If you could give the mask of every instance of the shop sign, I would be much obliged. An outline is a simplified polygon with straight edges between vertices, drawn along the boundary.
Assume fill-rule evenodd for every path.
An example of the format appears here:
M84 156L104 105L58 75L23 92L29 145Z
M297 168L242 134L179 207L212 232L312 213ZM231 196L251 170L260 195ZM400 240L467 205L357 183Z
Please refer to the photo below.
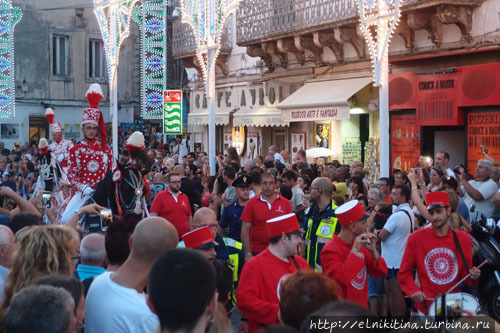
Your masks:
M417 123L421 126L460 126L464 125L463 107L500 105L500 82L498 74L500 70L500 63L458 67L447 73L419 75L412 73L391 74L389 88L390 110L416 109Z
M342 120L349 119L349 106L336 106L332 107L314 108L286 109L281 109L281 120L288 122L313 121L318 121L325 120L329 121L336 120Z
M182 134L182 121L183 117L182 98L182 90L165 90L163 94L163 133L169 135Z
M478 160L485 158L481 153L481 144L489 148L488 153L497 160L500 160L500 114L497 112L472 112L467 115L467 166L468 172L474 175Z
M417 123L417 118L415 114L403 114L399 115L391 115L391 159L392 171L396 169L408 172L412 168L417 166L420 154L420 127Z

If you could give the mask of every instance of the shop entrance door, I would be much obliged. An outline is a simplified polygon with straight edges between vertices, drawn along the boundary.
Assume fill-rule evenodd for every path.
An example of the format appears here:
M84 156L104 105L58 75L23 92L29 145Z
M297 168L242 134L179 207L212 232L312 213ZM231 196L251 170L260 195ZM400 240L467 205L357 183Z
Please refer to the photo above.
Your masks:
M436 131L434 138L434 156L440 151L447 151L450 155L449 167L452 169L456 166L462 163L466 166L465 153L465 131Z
M38 142L39 139L44 138L49 139L49 124L46 118L44 117L30 117L29 120L29 137L30 143L34 141L34 140Z
M280 152L287 149L288 145L287 134L287 129L282 129L276 130L278 129L273 129L272 134L272 144L277 146L278 150L278 152Z

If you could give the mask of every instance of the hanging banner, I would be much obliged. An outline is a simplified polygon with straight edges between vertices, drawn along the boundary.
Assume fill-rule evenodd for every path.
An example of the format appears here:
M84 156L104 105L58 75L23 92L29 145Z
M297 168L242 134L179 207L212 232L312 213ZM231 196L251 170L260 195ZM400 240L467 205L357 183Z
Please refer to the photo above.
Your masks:
M497 112L472 112L467 115L467 144L468 148L467 152L467 166L468 172L474 175L477 164L477 161L485 158L481 153L481 144L488 148L488 154L495 158L496 160L500 160L500 114Z
M417 118L415 114L402 114L400 115L391 115L391 157L392 173L396 169L407 172L412 168L417 166L420 154L420 126L417 125Z
M247 146L246 153L246 159L249 160L253 160L259 153L260 142L258 133L247 133L246 140L246 148Z
M233 127L232 132L232 146L237 149L236 150L238 154L238 155L242 156L244 152L246 142L245 127L241 126L237 126L239 127Z
M163 93L163 133L169 135L175 135L183 133L182 128L183 110L182 103L182 90L165 90Z

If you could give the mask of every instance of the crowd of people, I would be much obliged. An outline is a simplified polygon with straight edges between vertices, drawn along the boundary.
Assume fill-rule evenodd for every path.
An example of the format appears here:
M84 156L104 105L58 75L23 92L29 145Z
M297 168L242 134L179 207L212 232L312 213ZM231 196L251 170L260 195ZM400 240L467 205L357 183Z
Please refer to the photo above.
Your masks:
M472 226L480 220L497 217L500 200L498 163L483 146L484 159L478 161L474 178L461 166L450 169L448 152L440 151L433 159L423 157L418 167L405 172L398 170L370 185L362 161L343 166L339 161L308 160L305 151L299 150L292 161L287 152L270 145L265 155L242 161L235 148L230 147L225 155L217 155L217 175L210 175L207 154L190 152L185 139L178 135L171 146L148 141L140 132L127 133L116 162L112 158L98 105L102 92L92 85L88 93L90 107L84 111L82 119L83 140L75 144L63 141L59 124L53 122L54 114L47 112L53 136L51 145L44 139L30 147L7 149L0 141L0 199L0 326L4 332L247 332L309 332L310 316L338 316L398 318L406 316L428 318L438 296L476 286L482 270L473 263ZM111 222L103 224L105 206L91 202L109 174L116 207ZM133 193L131 204L124 199L125 182ZM91 227L90 216L101 216L100 228Z

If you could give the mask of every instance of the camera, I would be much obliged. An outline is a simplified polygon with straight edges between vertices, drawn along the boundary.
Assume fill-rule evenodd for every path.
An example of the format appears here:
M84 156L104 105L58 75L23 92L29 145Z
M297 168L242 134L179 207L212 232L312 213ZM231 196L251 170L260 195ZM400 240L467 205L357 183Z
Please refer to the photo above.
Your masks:
M51 192L47 191L44 191L42 195L42 203L45 208L50 209L51 207L51 196L52 196Z
M100 221L101 231L104 232L106 231L108 226L112 223L112 213L111 209L104 209L100 211Z
M459 174L460 174L460 168L463 168L465 171L465 166L463 166L462 162L461 164L453 169L454 173Z

